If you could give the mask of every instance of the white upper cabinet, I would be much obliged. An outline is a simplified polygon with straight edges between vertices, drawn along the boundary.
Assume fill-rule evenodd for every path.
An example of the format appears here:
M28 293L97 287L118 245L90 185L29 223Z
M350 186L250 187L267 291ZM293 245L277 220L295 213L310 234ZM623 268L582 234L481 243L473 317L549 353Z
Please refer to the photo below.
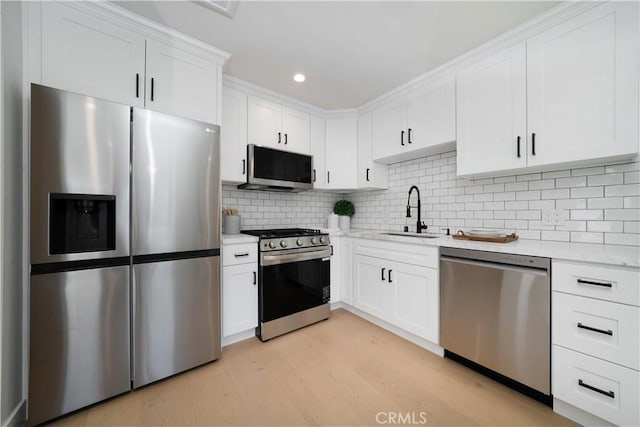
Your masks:
M145 37L69 6L52 2L42 2L41 7L31 4L31 8L42 7L41 36L37 39L41 44L41 83L48 86L140 107L144 107L145 51Z
M388 186L388 166L383 164L372 161L372 113L368 112L358 116L357 123L357 188L367 188L386 189Z
M638 2L609 2L594 7L529 39L524 43L505 50L459 73L457 81L458 131L457 139L458 175L474 176L508 173L527 167L537 171L570 164L592 164L600 162L633 158L639 152L638 139Z
M526 45L522 43L486 59L470 68L458 74L457 85L457 173L463 175L505 170L526 166Z
M310 148L310 116L304 112L284 107L280 104L250 95L248 99L248 141L252 144L269 146L278 149L309 154Z
M167 42L162 41L165 34L157 27L150 28L123 10L101 2L31 2L28 6L29 30L28 41L30 58L29 63L31 81L45 85L112 101L216 124L220 122L220 94L222 65L228 54L182 36L166 35Z
M246 181L247 166L246 161L247 131L247 94L225 86L222 91L221 151L221 179L226 182L241 183Z
M640 48L638 42L638 2L611 2L584 13L527 41L527 103L529 139L532 145L535 133L535 154L533 144L530 149L529 164L533 166L634 154L638 152L638 61Z
M313 165L312 178L314 189L324 189L327 187L326 172L325 149L325 120L319 117L311 116L310 119L310 153L313 158Z
M326 119L325 137L326 143L325 149L326 173L327 182L325 188L330 189L344 190L357 188L357 119L354 117L350 118L332 118Z
M455 79L447 78L427 85L400 99L395 99L373 111L372 146L372 156L373 160L390 163L418 157L453 148L456 133L455 122Z
M221 70L217 63L206 58L165 43L156 40L148 39L146 46L146 108L156 111L187 117L209 123L219 123L217 118L219 82L221 78Z

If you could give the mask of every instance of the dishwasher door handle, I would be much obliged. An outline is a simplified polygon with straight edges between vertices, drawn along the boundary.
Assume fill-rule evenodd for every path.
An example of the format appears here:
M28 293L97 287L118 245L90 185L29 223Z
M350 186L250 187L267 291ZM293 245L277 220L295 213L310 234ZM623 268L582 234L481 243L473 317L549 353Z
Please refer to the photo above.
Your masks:
M538 268L527 267L523 267L507 264L487 262L485 261L477 261L465 259L443 256L441 256L439 261L443 261L481 267L510 271L519 273L530 274L547 277L548 275L547 270Z

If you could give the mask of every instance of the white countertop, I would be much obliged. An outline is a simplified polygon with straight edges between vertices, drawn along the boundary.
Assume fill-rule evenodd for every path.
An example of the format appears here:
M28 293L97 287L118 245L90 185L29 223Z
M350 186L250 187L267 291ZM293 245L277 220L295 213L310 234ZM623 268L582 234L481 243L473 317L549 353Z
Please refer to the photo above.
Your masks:
M522 255L539 256L562 260L580 261L634 267L640 267L640 248L632 246L610 245L532 240L521 239L510 243L493 243L456 240L449 236L444 236L433 238L428 238L405 236L397 236L385 235L386 231L353 229L351 230L328 230L333 235L342 235L357 238L371 239L416 244L430 246L470 249Z
M222 244L232 244L251 243L255 243L259 240L257 236L255 236L239 233L241 234L222 234Z

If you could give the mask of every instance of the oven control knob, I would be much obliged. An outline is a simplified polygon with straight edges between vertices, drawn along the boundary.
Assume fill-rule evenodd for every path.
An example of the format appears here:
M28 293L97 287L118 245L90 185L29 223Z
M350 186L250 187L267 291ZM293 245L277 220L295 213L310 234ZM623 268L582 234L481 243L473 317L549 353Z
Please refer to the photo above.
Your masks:
M316 243L317 245L318 241L316 237L312 237L311 239L311 243L315 245Z
M280 242L280 246L283 248L286 248L287 246L287 242L285 240L281 240Z
M302 246L303 244L303 243L302 239L297 239L296 242L297 246Z
M326 242L326 238L323 236L320 237L320 242L321 244L325 244Z
M275 249L276 247L276 246L275 242L271 241L269 242L269 246L271 249Z

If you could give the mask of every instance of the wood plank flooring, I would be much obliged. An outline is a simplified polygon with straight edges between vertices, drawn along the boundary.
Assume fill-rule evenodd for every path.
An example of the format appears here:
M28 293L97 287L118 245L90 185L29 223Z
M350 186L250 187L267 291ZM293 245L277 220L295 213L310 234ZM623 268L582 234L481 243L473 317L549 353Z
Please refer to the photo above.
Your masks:
M56 424L62 426L202 426L225 425L259 426L292 425L345 426L376 425L379 420L391 425L388 413L401 413L406 423L424 424L428 426L528 426L575 425L545 406L447 359L443 359L376 326L344 310L333 311L330 319L264 343L252 339L224 348L221 360L121 396L58 420Z

